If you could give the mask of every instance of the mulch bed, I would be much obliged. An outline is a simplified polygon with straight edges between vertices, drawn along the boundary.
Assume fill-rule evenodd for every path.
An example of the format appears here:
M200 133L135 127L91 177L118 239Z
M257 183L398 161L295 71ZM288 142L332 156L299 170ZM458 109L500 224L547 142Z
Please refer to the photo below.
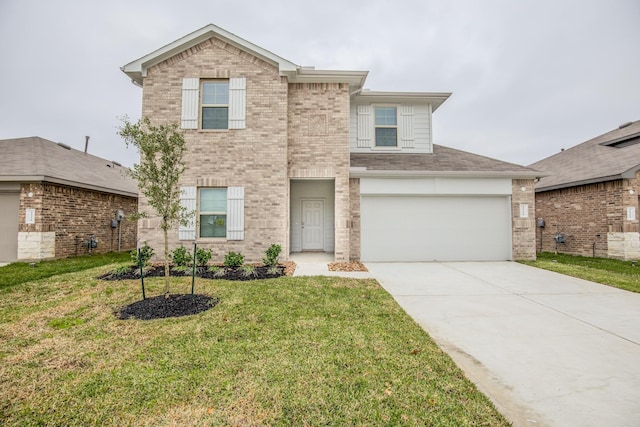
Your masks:
M329 271L350 272L368 272L367 268L361 262L357 261L352 261L350 262L333 262L328 264Z
M163 318L178 317L196 314L211 309L219 302L219 298L200 294L169 294L168 296L162 295L141 300L121 308L116 314L119 319L124 320L132 318L142 320L150 320Z
M260 279L276 278L285 275L292 275L295 268L295 263L291 262L285 262L278 265L276 273L270 272L268 267L264 266L255 266L255 270L249 275L240 268L228 268L220 267L220 271L212 272L205 268L196 268L196 277L211 279L219 279L239 281L244 281ZM139 268L132 266L128 271L115 274L110 272L97 277L98 279L110 281L123 280L135 280L140 278L140 273ZM150 277L164 277L164 265L155 265L145 270L145 278ZM186 271L182 271L170 269L170 276L175 277L191 277L192 271L189 267Z

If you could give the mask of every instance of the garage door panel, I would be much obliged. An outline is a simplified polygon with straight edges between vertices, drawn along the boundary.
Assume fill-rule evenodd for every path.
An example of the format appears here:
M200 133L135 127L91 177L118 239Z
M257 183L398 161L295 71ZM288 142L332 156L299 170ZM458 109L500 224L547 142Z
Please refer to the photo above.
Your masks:
M511 223L509 198L504 196L482 197L405 196L400 197L386 196L363 196L361 200L362 256L363 261L431 261L502 260L511 259Z

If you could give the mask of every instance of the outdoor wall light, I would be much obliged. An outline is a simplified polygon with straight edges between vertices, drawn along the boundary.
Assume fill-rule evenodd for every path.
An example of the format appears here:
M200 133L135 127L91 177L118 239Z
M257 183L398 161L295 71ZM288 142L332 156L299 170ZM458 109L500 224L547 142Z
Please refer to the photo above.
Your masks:
M630 189L629 192L630 195L633 195L634 194L634 190L632 189Z

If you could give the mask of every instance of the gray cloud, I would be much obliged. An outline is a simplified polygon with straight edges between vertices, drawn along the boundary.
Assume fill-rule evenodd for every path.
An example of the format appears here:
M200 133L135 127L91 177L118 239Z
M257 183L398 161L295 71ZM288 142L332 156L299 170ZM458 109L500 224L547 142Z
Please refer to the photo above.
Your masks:
M113 0L109 2L6 0L0 4L0 97L0 138L37 135L83 149L85 135L91 135L90 153L131 165L137 158L115 135L119 117L126 115L137 120L141 109L141 90L130 83L119 67L211 22L298 64L322 68L370 70L367 86L376 90L454 92L434 115L434 135L437 143L520 164L528 164L616 127L622 122L640 119L640 57L637 53L640 36L640 4L635 0L536 1L518 2L505 0L471 1L325 1L320 5L294 1L146 1Z

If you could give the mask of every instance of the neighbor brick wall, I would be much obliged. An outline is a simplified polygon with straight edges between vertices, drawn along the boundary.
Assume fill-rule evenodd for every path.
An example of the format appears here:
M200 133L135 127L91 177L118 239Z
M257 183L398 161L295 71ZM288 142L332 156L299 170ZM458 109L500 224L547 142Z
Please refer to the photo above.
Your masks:
M289 83L288 102L288 170L289 178L304 179L330 178L335 180L335 261L348 261L351 257L349 231L350 220L349 155L349 84L333 83Z
M556 251L556 244L553 238L557 232L566 234L566 243L557 243L557 252L588 256L606 257L610 256L607 237L608 233L638 232L638 195L640 181L638 173L634 179L617 180L536 193L536 217L545 219L545 228L537 231L537 249L544 251ZM627 206L634 206L636 210L636 220L626 220L626 210ZM635 194L629 194L630 189Z
M20 199L19 232L55 232L55 257L58 258L89 253L88 249L80 244L91 234L95 234L99 244L93 253L104 253L117 250L118 240L118 229L112 229L110 223L115 217L115 212L120 209L124 211L125 215L130 215L136 212L137 204L136 198L73 187L46 183L21 184ZM129 250L136 247L136 222L125 220L121 222L122 231L121 250ZM35 224L25 224L26 208L35 208Z
M534 183L534 179L512 179L512 200L511 204L512 208L512 255L515 260L536 260L535 235L535 206ZM528 204L528 218L520 217L520 208L521 204Z
M234 78L241 77L246 79L246 129L220 130L184 130L187 149L184 159L187 167L180 182L181 186L212 187L242 186L245 192L245 237L243 241L228 241L224 239L198 239L199 245L213 250L212 262L221 262L228 251L242 252L247 262L260 262L267 248L273 243L282 244L282 260L289 254L288 222L289 200L289 186L287 175L287 79L280 76L277 67L236 48L216 38L212 38L151 68L143 82L143 116L149 117L153 123L181 123L182 78ZM159 217L139 221L139 238L154 248L158 258L162 255L164 247L162 234L158 227ZM192 242L178 240L177 230L170 230L170 250L182 244L189 246ZM139 206L141 210L151 213L145 198L141 196Z

